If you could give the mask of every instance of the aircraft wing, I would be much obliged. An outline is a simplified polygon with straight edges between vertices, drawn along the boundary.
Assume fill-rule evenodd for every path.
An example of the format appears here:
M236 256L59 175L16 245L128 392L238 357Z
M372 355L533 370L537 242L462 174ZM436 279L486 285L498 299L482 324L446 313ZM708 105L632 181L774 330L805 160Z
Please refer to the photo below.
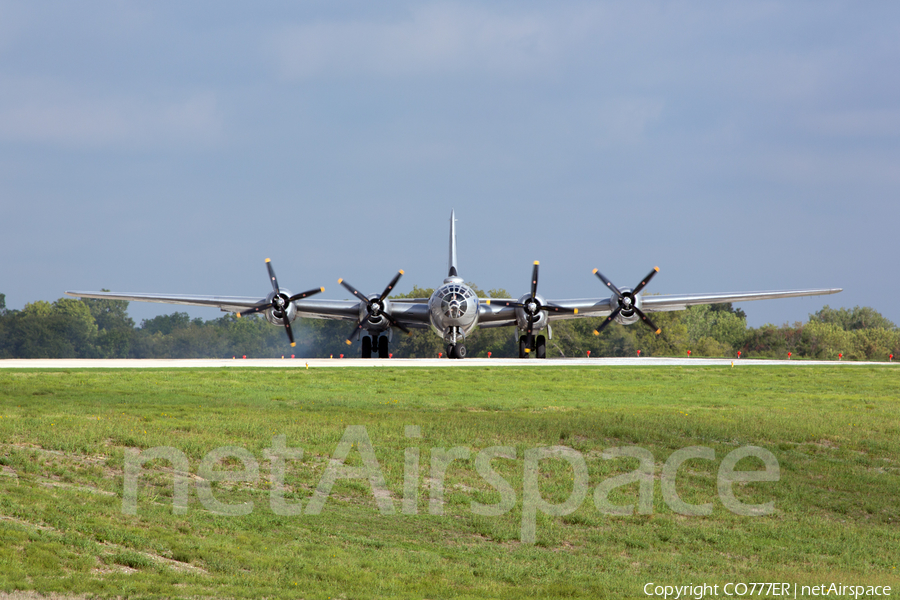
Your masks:
M66 295L82 298L135 301L207 307L217 307L226 312L239 312L267 302L266 298L235 296L202 296L147 293L85 292L81 291L66 291Z
M645 295L641 296L642 308L645 312L657 312L683 310L692 305L711 304L728 302L733 303L758 300L834 294L840 292L842 288L820 289L697 294L677 295ZM578 313L566 312L555 313L550 307L548 316L550 321L608 316L615 307L610 297L601 299L580 299L548 300L548 304L570 309L577 309ZM483 327L494 327L515 324L515 307L504 306L503 302L518 302L514 299L492 299L489 305L482 299L480 303L479 323Z
M818 289L775 291L725 293L682 295L642 296L642 307L645 312L656 312L681 310L693 305L722 303L726 302L733 303L757 300L783 298L799 297L834 294L842 291L842 288L831 288L827 289Z
M218 308L225 312L240 312L267 302L267 298L236 296L205 296L165 294L67 291L66 294L72 297L146 302ZM360 316L360 300L327 300L309 299L296 301L294 305L299 317L356 321ZM428 305L417 302L402 302L392 301L391 310L392 317L407 327L420 328L429 328L428 315Z
M305 318L333 319L357 321L360 317L360 300L317 300L313 299L293 302L299 316ZM428 305L420 302L399 302L391 299L390 314L393 319L410 328L429 328Z

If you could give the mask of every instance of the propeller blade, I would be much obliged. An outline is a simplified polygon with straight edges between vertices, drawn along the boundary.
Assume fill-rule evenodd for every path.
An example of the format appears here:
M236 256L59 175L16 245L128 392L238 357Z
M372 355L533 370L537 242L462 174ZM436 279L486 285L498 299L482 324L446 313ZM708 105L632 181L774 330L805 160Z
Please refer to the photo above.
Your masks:
M658 335L661 333L661 329L656 326L646 315L645 313L636 307L634 307L635 313L639 315L644 322Z
M272 307L272 303L268 303L263 305L257 306L247 310L240 312L236 313L239 318L245 316L252 314L258 313L268 309Z
M280 291L280 290L274 270L271 264L271 260L267 257L265 261L270 279L274 290L277 295Z
M593 273L608 287L620 298L624 297L620 290L610 281L600 273L598 269L594 269Z
M616 318L623 308L621 306L616 308L598 328L594 331L594 335L599 335L602 330L611 322Z
M531 297L536 298L538 279L539 261L534 261L531 290Z
M386 287L381 295L379 300L382 301L387 297L389 293L394 287L404 273L404 272L401 268L397 274Z
M361 301L365 302L367 301L367 297L351 285L342 279L338 279L338 283L342 285L355 296L361 300Z
M352 345L352 338L356 335L364 328L365 318L358 320L357 325L353 331L350 335L346 340L346 345Z
M578 308L568 308L552 304L546 304L542 306L542 309L550 312L554 312L562 314L578 314Z
M286 330L287 335L290 342L290 347L295 347L296 345L294 338L290 321L285 317L284 323Z
M632 293L636 295L646 286L659 270L659 267L654 267L654 269L641 281L639 285L635 287Z
M408 334L411 334L410 330L400 323L390 315L386 313L381 313L393 326L398 328Z
M319 293L324 291L324 287L321 287L316 289L312 289L302 293L291 296L288 301L290 303Z

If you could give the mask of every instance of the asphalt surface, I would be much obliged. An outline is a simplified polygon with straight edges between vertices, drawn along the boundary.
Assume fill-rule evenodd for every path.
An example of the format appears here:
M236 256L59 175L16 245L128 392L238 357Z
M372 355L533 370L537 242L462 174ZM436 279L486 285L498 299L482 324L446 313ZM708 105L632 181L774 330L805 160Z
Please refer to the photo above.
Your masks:
M582 367L641 366L732 366L736 367L755 366L809 366L813 365L844 366L893 366L894 363L880 362L828 361L702 358L654 358L650 357L604 358L511 359L470 358L459 360L443 359L379 359L339 358L329 359L285 358L267 359L239 358L231 359L12 359L0 360L0 368L31 368L54 369L89 368L221 368L226 367L289 368L406 367L501 367L507 366L526 367L577 366Z

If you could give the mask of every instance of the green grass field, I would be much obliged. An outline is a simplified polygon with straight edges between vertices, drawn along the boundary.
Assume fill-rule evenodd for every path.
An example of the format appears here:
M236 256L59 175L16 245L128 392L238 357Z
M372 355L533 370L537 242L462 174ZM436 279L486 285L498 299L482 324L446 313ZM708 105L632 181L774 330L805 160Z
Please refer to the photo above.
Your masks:
M0 371L0 591L29 590L101 597L333 598L644 598L644 583L674 584L766 581L889 585L900 594L900 376L896 367L746 367L698 367L384 369L8 370ZM320 515L277 516L270 507L270 463L263 454L277 434L304 451L303 459L287 462L287 499L306 506L348 426L365 426L396 511L383 516L367 479L338 480ZM571 447L585 457L590 480L588 496L569 515L536 517L536 543L522 543L524 454L526 449L559 445ZM592 495L599 482L637 469L637 459L604 459L604 448L636 445L651 451L655 461L652 515L607 516L596 509ZM746 444L771 450L780 465L780 481L735 485L737 498L747 503L775 502L774 514L741 517L725 509L717 494L716 471L724 455ZM254 502L246 516L218 516L201 505L195 486L200 462L207 453L220 446L244 447L259 462L259 477L242 483L212 482L215 497L226 503ZM135 516L123 513L125 449L174 446L190 460L191 486L187 513L173 513L173 468L163 460L145 464ZM693 460L682 465L676 487L685 502L713 504L712 515L699 517L676 515L663 500L658 473L670 454L691 445L714 449L715 461ZM497 503L502 496L477 472L475 454L490 446L513 446L517 457L490 463L515 491L516 506L499 517L474 514L470 502ZM454 461L446 471L443 515L429 514L432 449L461 446L473 450L470 459ZM563 503L573 489L573 471L564 460L541 460L537 487L545 501ZM417 514L401 514L406 448L420 449ZM637 504L638 483L616 489L609 497L617 505ZM352 448L346 464L361 466L359 447ZM406 426L420 426L421 438L406 438ZM219 468L241 470L241 462L230 458ZM757 468L751 458L738 467Z

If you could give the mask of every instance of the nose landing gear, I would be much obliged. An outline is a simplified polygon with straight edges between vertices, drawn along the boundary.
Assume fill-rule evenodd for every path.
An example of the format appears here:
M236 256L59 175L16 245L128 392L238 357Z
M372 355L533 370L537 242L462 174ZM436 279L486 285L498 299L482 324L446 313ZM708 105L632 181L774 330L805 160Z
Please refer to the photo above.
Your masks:
M461 359L466 357L467 351L465 346L461 344L452 344L447 347L447 354L449 358L454 359Z

